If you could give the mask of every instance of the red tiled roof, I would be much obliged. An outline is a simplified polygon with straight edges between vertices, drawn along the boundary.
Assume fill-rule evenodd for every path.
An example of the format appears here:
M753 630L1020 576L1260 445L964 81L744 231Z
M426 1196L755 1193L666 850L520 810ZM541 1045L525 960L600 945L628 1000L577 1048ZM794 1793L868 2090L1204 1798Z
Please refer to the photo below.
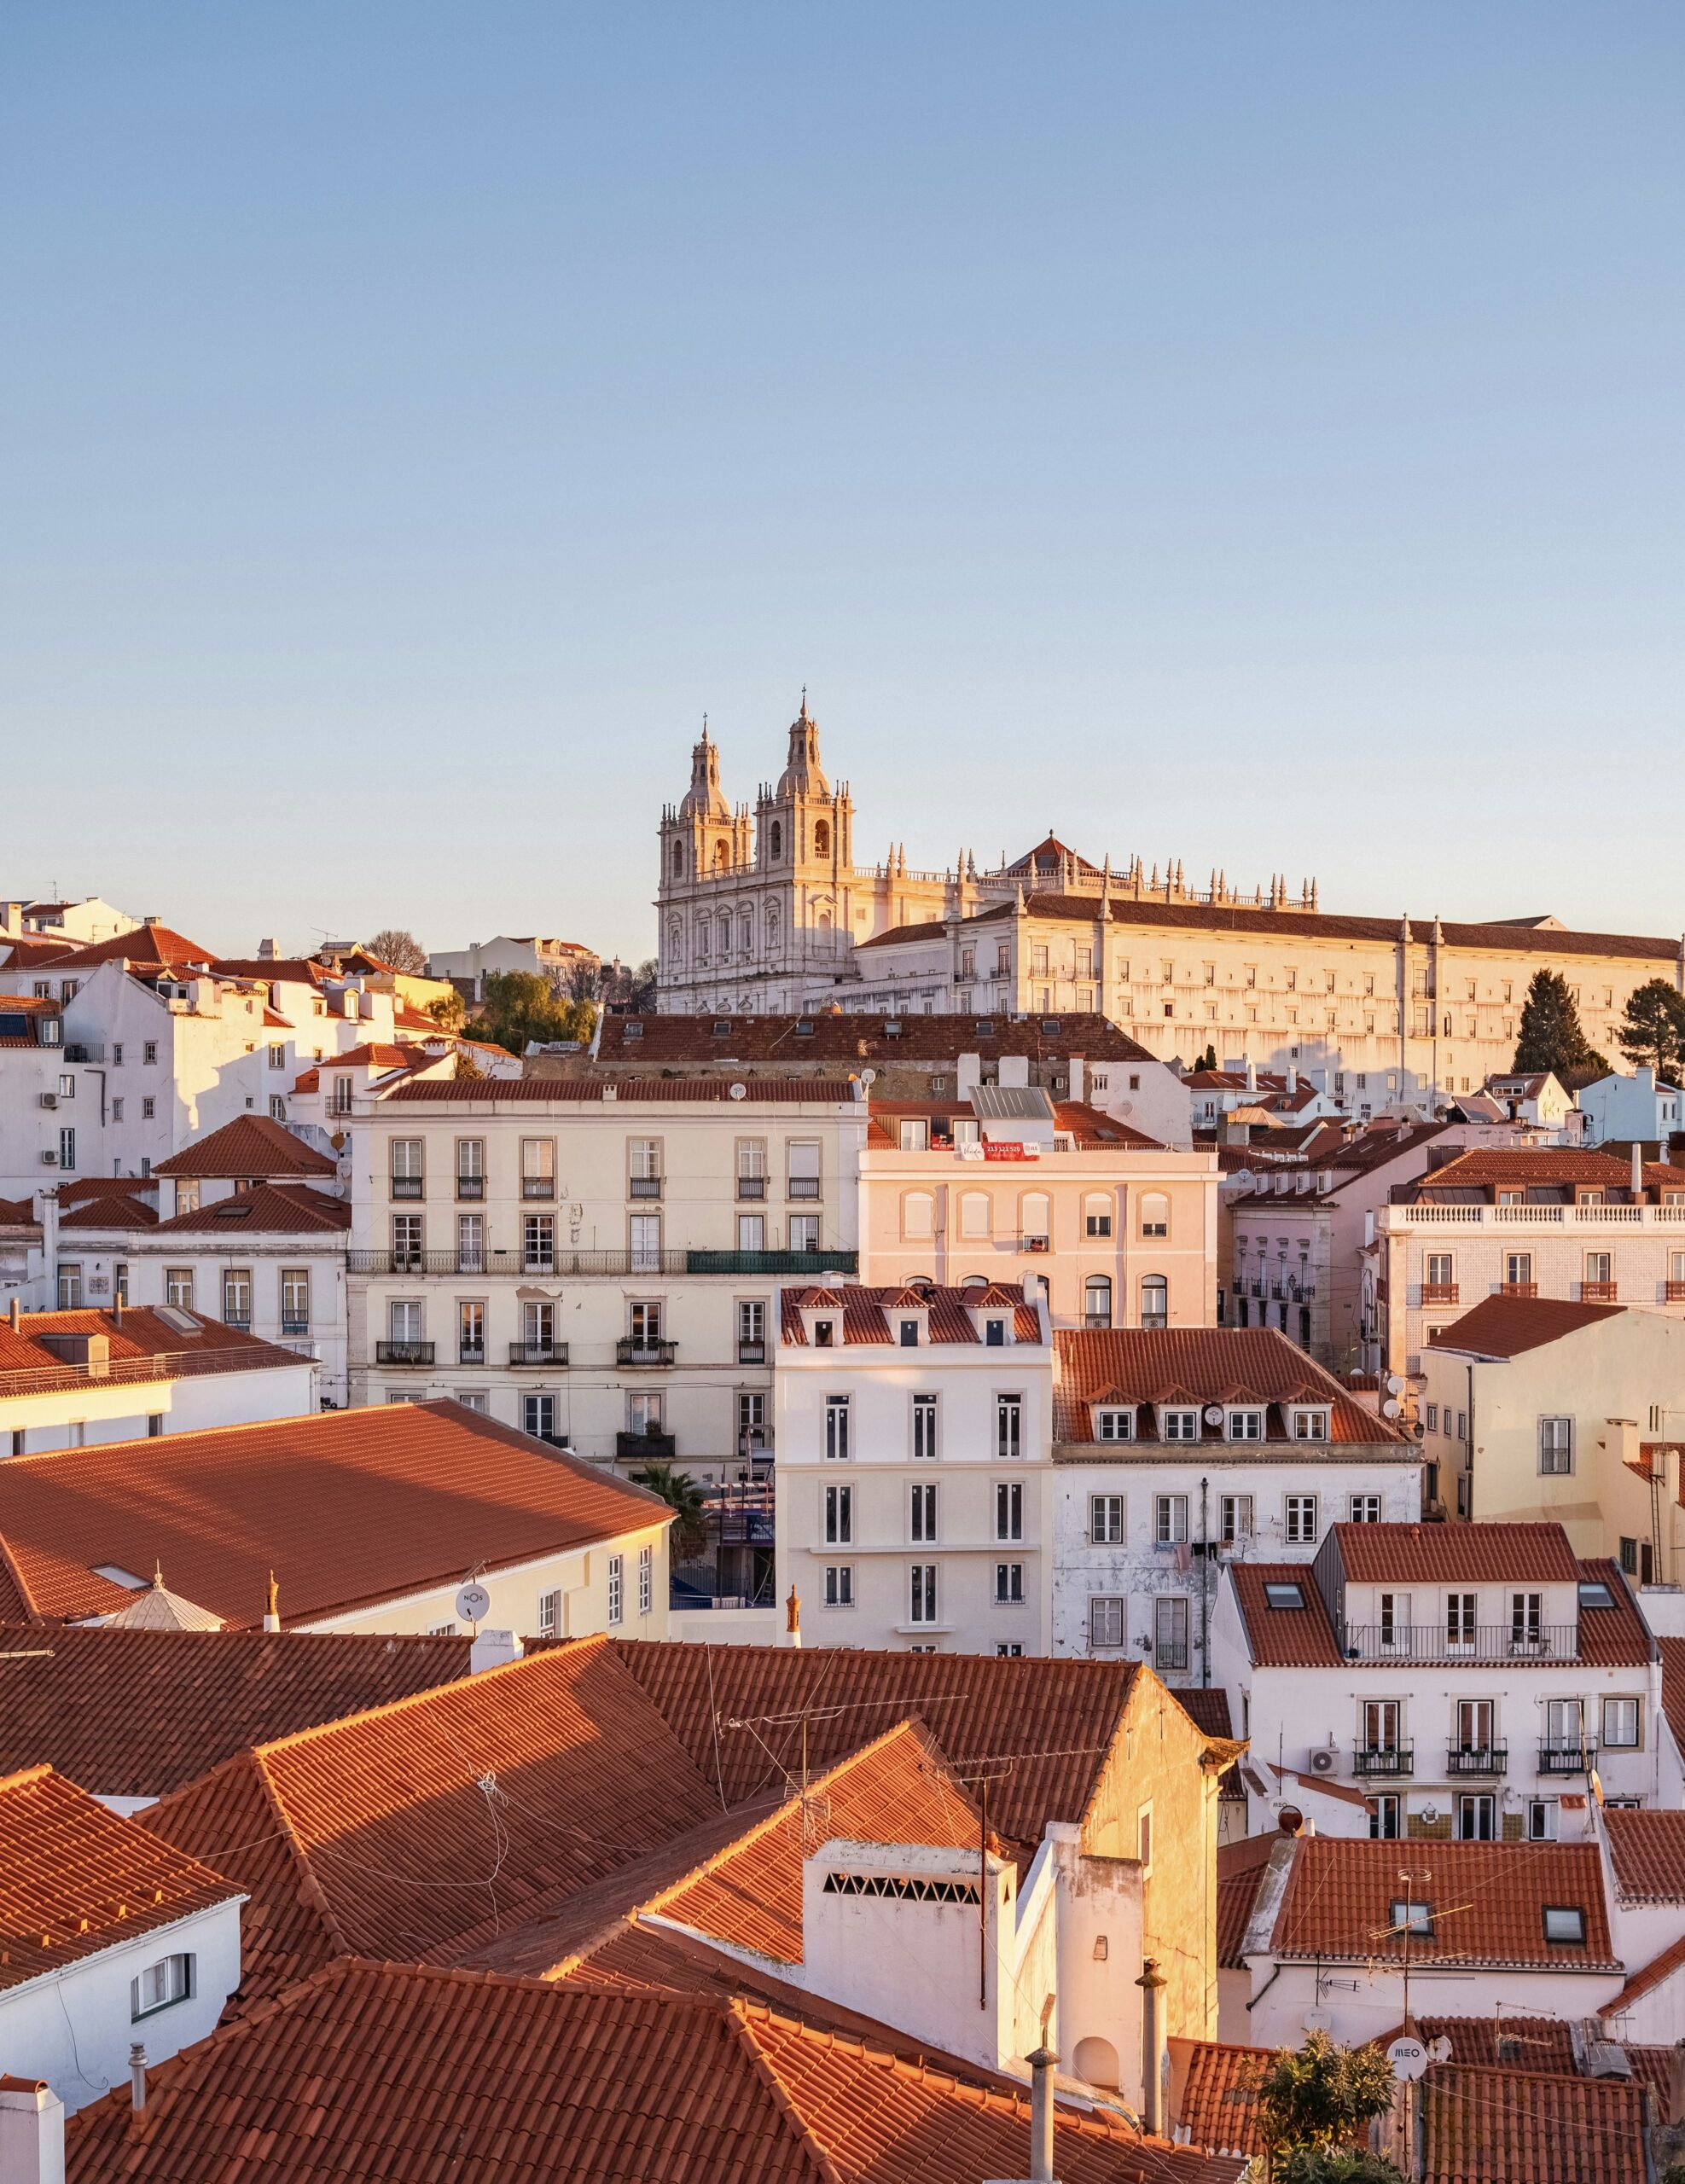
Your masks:
M109 1362L107 1380L129 1382L183 1378L209 1373L299 1367L299 1355L247 1332L183 1311L176 1325L157 1308L125 1307L120 1328L113 1312L91 1308L22 1315L16 1333L7 1321L0 1321L0 1397L23 1392L38 1393L84 1387L90 1384L88 1368L67 1362L40 1338L50 1335L93 1335L105 1338Z
M1613 2018L1670 1978L1685 1966L1685 1936L1681 1937L1642 1966L1630 1972L1619 1993L1604 2007L1604 2015Z
M742 1078L672 1078L623 1079L615 1085L603 1080L550 1077L432 1079L398 1085L385 1096L390 1101L416 1101L439 1100L454 1102L478 1101L601 1104L606 1099L623 1104L704 1103L732 1100L731 1086ZM856 1085L848 1079L757 1078L750 1080L746 1105L768 1101L782 1104L853 1105ZM867 1118L864 1101L860 1103L861 1120Z
M1078 1150L1166 1150L1161 1142L1085 1102L1055 1101L1053 1104L1055 1130L1070 1134Z
M158 1226L158 1214L154 1203L130 1191L114 1190L90 1194L60 1214L60 1232L88 1229L123 1229L151 1228Z
M880 1015L816 1013L809 1016L609 1015L602 1021L597 1066L641 1067L703 1061L795 1066L828 1062L920 1063L955 1067L960 1053L1024 1055L1050 1064L1064 1063L1073 1054L1097 1061L1153 1060L1153 1056L1109 1019L1098 1013L987 1014ZM715 1023L729 1024L729 1034L716 1035ZM797 1033L797 1023L811 1024L811 1032Z
M1247 1636L1251 1658L1256 1664L1275 1667L1339 1664L1343 1658L1334 1629L1308 1565L1235 1561L1226 1565ZM1299 1608L1280 1608L1270 1606L1265 1594L1266 1584L1296 1585L1304 1606Z
M159 1176L225 1179L277 1179L336 1174L335 1160L315 1150L284 1125L264 1115L242 1115L157 1164L153 1172Z
M1183 2078L1171 2122L1190 2144L1213 2151L1256 2156L1267 2151L1258 2126L1254 2087L1258 2069L1271 2059L1269 2049L1207 2041L1171 2041L1172 2071Z
M1577 2073L1578 2067L1570 2026L1561 2020L1503 2008L1501 2004L1494 2015L1484 2017L1415 2017L1415 2032L1424 2043L1443 2037L1450 2042L1450 2064L1489 2068L1515 2067L1531 2073ZM1403 2031L1403 2024L1374 2043L1384 2048Z
M1244 1944L1266 1867L1277 1844L1285 1839L1277 1833L1264 1833L1219 1845L1217 1855L1217 1954L1218 1965L1226 1969L1245 1969Z
M157 1223L160 1234L203 1233L229 1236L253 1234L307 1234L345 1232L352 1223L349 1201L302 1185L282 1186L260 1182L249 1189Z
M1095 1403L1150 1408L1168 1403L1208 1404L1250 1399L1270 1407L1270 1438L1289 1438L1281 1406L1299 1403L1328 1408L1333 1443L1386 1443L1401 1459L1413 1452L1397 1427L1354 1400L1343 1385L1275 1329L1202 1328L1055 1329L1055 1440L1084 1443L1094 1439L1090 1411ZM1143 1409L1136 1424L1142 1439L1157 1441L1157 1418ZM1222 1440L1224 1429L1201 1420L1201 1438ZM1322 1443L1294 1443L1297 1452L1313 1461Z
M1581 1583L1600 1583L1606 1586L1614 1604L1612 1609L1580 1607L1578 1618L1578 1658L1589 1664L1614 1666L1647 1664L1654 1657L1657 1644L1617 1562L1612 1559L1583 1559L1576 1565ZM1664 1670L1664 1708L1665 1711L1665 1667Z
M0 1540L28 1593L25 1612L70 1619L113 1611L132 1595L90 1571L90 1562L110 1562L142 1574L160 1563L171 1589L241 1628L260 1622L270 1570L278 1577L282 1618L295 1625L456 1583L467 1566L497 1570L669 1521L666 1506L643 1490L448 1400L347 1410L17 1457L0 1466Z
M232 979L270 982L288 982L318 986L325 983L328 976L323 966L309 959L282 959L259 957L241 959L221 957L210 966L217 974Z
M138 968L187 966L206 968L212 961L212 950L155 921L91 944L67 943L65 953L53 959L55 970L77 971L111 961L123 961Z
M1605 1153L1561 1147L1475 1148L1461 1153L1412 1182L1394 1187L1393 1203L1406 1205L1419 1201L1432 1203L1452 1193L1467 1193L1478 1202L1485 1202L1499 1186L1537 1191L1595 1188L1613 1194L1615 1203L1627 1199L1630 1188L1630 1163ZM1685 1191L1685 1170L1660 1163L1645 1163L1641 1172L1646 1191Z
M1530 1523L1335 1525L1331 1530L1347 1580L1357 1583L1576 1583L1581 1572L1565 1531L1559 1523Z
M0 1770L46 1763L100 1796L158 1798L178 1788L248 1745L313 1726L467 1676L472 1642L468 1637L221 1631L217 1633L14 1623L0 1625L4 1704L0 1710Z
M144 2131L137 2134L125 2089L81 2111L67 2127L67 2184L177 2184L186 2176L307 2184L330 2175L429 2178L495 2173L506 2184L974 2184L1021 2169L1029 2135L1028 2101L896 2054L889 2045L819 2030L754 2003L584 1987L346 1958L152 2071ZM1055 2164L1066 2184L1228 2184L1240 2167L1142 2137L1120 2117L1058 2110Z
M1206 1734L1232 1740L1234 1734L1227 1691L1221 1686L1177 1689L1173 1694L1184 1710Z
M1647 2175L1645 2089L1640 2084L1484 2067L1460 2068L1454 2064L1430 2070L1422 2083L1422 2184L1634 2184Z
M849 1345L891 1345L896 1341L888 1315L897 1309L926 1310L929 1340L933 1344L979 1345L984 1339L970 1316L973 1312L1013 1312L1015 1343L1039 1345L1042 1339L1037 1309L1023 1302L1022 1289L999 1283L973 1288L934 1287L915 1290L904 1286L874 1287L848 1282L829 1288L813 1284L785 1288L781 1293L781 1340L790 1346L807 1346L804 1310L828 1309L842 1316L845 1349Z
M1662 1636L1656 1640L1662 1664L1662 1695L1663 1709L1681 1751L1685 1751L1685 1638Z
M39 1224L33 1211L32 1199L26 1198L16 1200L0 1199L0 1227L17 1226L38 1228Z
M1616 1304L1599 1304L1566 1300L1488 1295L1432 1338L1429 1348L1506 1359L1548 1345L1600 1321L1620 1316L1627 1308Z
M1618 1893L1623 1902L1685 1902L1685 1812L1657 1807L1632 1809L1605 1806L1602 1815Z
M1435 1841L1426 1896L1431 1908L1444 1907L1430 1937L1414 1933L1409 1941L1411 1962L1619 1972L1609 1932L1596 1844ZM1270 1949L1275 1956L1397 1960L1403 1953L1403 1937L1392 1930L1392 1906L1404 1893L1395 1843L1313 1835L1294 1838L1291 1868L1274 1925ZM1584 1913L1584 1944L1547 1941L1543 1929L1545 1906L1578 1907Z
M46 1766L36 1766L0 1780L0 1989L11 1989L109 1948L119 1946L239 1894L237 1887L177 1849L160 1842Z

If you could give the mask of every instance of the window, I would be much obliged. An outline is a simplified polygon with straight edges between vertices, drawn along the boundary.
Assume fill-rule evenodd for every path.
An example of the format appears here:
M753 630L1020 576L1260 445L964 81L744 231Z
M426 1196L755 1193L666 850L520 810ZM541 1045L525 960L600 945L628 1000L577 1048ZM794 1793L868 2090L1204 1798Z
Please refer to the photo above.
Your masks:
M661 1391L629 1391L627 1397L627 1432L642 1438L653 1438L663 1434L665 1420L665 1395Z
M1299 1440L1325 1441L1328 1438L1329 1423L1329 1411L1319 1409L1301 1409L1294 1411L1294 1436Z
M762 1199L765 1196L766 1147L764 1139L739 1139L735 1143L736 1195L741 1199Z
M1141 1326L1144 1328L1163 1328L1168 1325L1168 1281L1163 1275L1148 1275L1142 1278L1140 1287L1141 1308Z
M157 1043L149 1041L143 1043L143 1066L156 1066L158 1053Z
M934 1623L938 1618L937 1565L914 1564L909 1571L909 1621L915 1625Z
M653 1549L647 1545L639 1549L637 1571L638 1610L640 1616L648 1616L653 1611Z
M1490 1841L1496 1838L1496 1799L1491 1793L1469 1793L1458 1796L1455 1835L1458 1840Z
M1219 1537L1222 1543L1233 1545L1252 1538L1254 1521L1253 1498L1251 1495L1225 1494L1219 1497Z
M991 1234L991 1199L987 1192L968 1191L961 1194L959 1208L960 1217L959 1230L962 1237L968 1239L985 1239Z
M1543 1937L1548 1943L1583 1944L1586 1937L1585 1914L1583 1907L1546 1905L1543 1907Z
M485 1306L483 1301L463 1300L458 1302L458 1362L466 1364L483 1364L485 1361Z
M525 1199L554 1199L555 1193L555 1142L549 1139L523 1138L520 1141L521 1196Z
M250 1269L230 1269L224 1271L222 1281L222 1319L226 1325L239 1328L249 1328L251 1322L252 1284Z
M1382 1497L1376 1494L1357 1494L1349 1498L1349 1521L1355 1523L1379 1524L1382 1519Z
M58 1310L62 1310L80 1309L82 1301L82 1270L79 1263L61 1262L58 1269L56 1289Z
M659 1214L633 1214L629 1217L629 1237L632 1272L659 1272L661 1268L661 1223Z
M985 1321L984 1335L985 1345L991 1347L1005 1347L1005 1324L1004 1319L991 1317ZM980 1286L983 1282L983 1277L967 1277L962 1287Z
M58 1079L57 1096L61 1101L73 1098L76 1087L76 1080L73 1074L61 1074Z
M422 1270L423 1228L422 1217L418 1215L393 1215L391 1219L392 1265L395 1272L419 1272Z
M1395 1751L1400 1748L1401 1707L1397 1700L1367 1701L1362 1708L1363 1743L1366 1749L1372 1751Z
M145 1967L131 1983L131 2018L137 2021L171 2005L192 1997L195 1987L195 1957L189 1953L170 1955Z
M996 1658L1021 1658L1023 1654L1023 1641L999 1641L996 1644L995 1652Z
M934 1234L934 1197L930 1192L911 1191L902 1194L902 1232L904 1238L912 1240L929 1240Z
M389 1145L391 1194L394 1199L419 1198L424 1195L424 1141L418 1138L393 1138Z
M1085 1279L1084 1292L1084 1325L1089 1327L1110 1327L1113 1318L1113 1285L1110 1277L1103 1275L1091 1275Z
M479 1139L463 1139L456 1141L456 1196L464 1199L478 1199L484 1197L484 1141Z
M1438 1407L1437 1403L1429 1403L1426 1405L1425 1421L1425 1430L1431 1432L1438 1431Z
M1188 1496L1184 1494L1167 1494L1154 1496L1154 1542L1161 1546L1184 1543L1188 1537Z
M561 1611L562 1594L558 1589L539 1594L537 1604L537 1633L542 1637L554 1637L561 1635Z
M997 1542L1021 1542L1023 1538L1023 1487L1020 1482L998 1482L996 1486L995 1537Z
M1533 1283L1533 1261L1531 1252L1512 1252L1505 1255L1505 1286L1513 1288L1525 1288Z
M1103 1442L1130 1442L1135 1438L1135 1414L1132 1408L1115 1407L1097 1408L1092 1414L1095 1439Z
M1044 1248L1049 1244L1051 1234L1051 1200L1045 1193L1029 1193L1023 1197L1020 1208L1020 1234L1026 1246L1037 1245Z
M820 1217L816 1215L793 1216L788 1219L788 1247L792 1252L816 1253L820 1250Z
M555 1431L555 1398L551 1393L524 1393L522 1399L522 1429L530 1436L547 1441L554 1440Z
M1318 1496L1300 1494L1286 1496L1284 1506L1286 1541L1288 1544L1315 1545L1318 1533Z
M1021 1396L1015 1394L1002 1394L996 1397L996 1458L1001 1461L1017 1461L1021 1455L1023 1403Z
M1573 1469L1573 1420L1565 1416L1542 1416L1538 1422L1539 1470L1541 1475L1570 1474Z
M73 1127L61 1126L59 1130L59 1166L66 1171L74 1171L76 1165L76 1132Z
M1096 1495L1090 1497L1089 1536L1091 1543L1098 1545L1121 1545L1124 1540L1124 1497L1120 1495Z
M485 1217L478 1213L465 1213L457 1215L456 1225L457 1234L456 1270L460 1273L479 1273L484 1271L485 1260L484 1251Z
M825 1456L827 1461L848 1461L850 1455L850 1398L846 1394L828 1396L825 1407Z
M835 1347L835 1322L829 1317L816 1318L813 1329L815 1347Z
M177 1309L190 1311L194 1309L195 1281L194 1269L188 1268L172 1268L166 1269L165 1286L166 1304Z
M845 1565L826 1565L824 1572L824 1605L833 1607L851 1606L854 1604L853 1566Z
M1558 1839L1559 1803L1556 1799L1537 1798L1528 1801L1525 1820L1525 1838L1531 1841L1554 1841Z
M1125 1642L1125 1600L1121 1598L1094 1596L1089 1600L1089 1641L1092 1649L1121 1647Z
M912 1399L911 1433L913 1458L917 1461L933 1461L937 1455L938 1399L934 1394L915 1394Z
M1640 1702L1635 1698L1610 1697L1603 1699L1601 1714L1601 1740L1605 1748L1636 1749L1640 1744Z
M1412 1599L1409 1594L1387 1591L1380 1594L1379 1602L1380 1641L1383 1647L1408 1651L1411 1647L1412 1619Z
M748 1214L739 1213L736 1222L736 1243L739 1252L759 1254L765 1249L765 1217L760 1213Z
M1578 1587L1578 1604L1581 1609L1605 1610L1612 1609L1615 1604L1613 1595L1607 1584L1596 1581L1581 1581Z
M819 1141L792 1140L787 1147L787 1195L789 1199L815 1200L821 1197L821 1146Z
M1476 1630L1476 1595L1473 1593L1449 1593L1446 1596L1446 1636L1448 1647L1454 1647L1474 1644Z
M555 1264L555 1220L551 1215L527 1214L523 1217L523 1269L529 1272L551 1272Z
M1084 1199L1084 1225L1085 1236L1091 1239L1109 1238L1113 1233L1113 1216L1111 1200L1102 1194L1088 1194Z
M995 1601L996 1605L1021 1605L1024 1601L1024 1565L1020 1562L1000 1562L996 1565Z
M917 1482L909 1487L909 1538L915 1543L934 1544L937 1538L937 1489L934 1482Z
M650 1138L634 1138L628 1141L629 1195L634 1199L659 1198L661 1194L662 1171L660 1140Z
M929 1149L930 1128L928 1118L921 1117L902 1117L898 1124L898 1149L904 1152L923 1152Z
M1397 1793L1382 1793L1369 1799L1369 1834L1372 1838L1392 1840L1399 1838L1402 1834L1402 1799Z
M1161 1413L1161 1435L1166 1442L1191 1442L1199 1440L1200 1424L1200 1414L1197 1409L1170 1408Z
M611 1627L621 1625L624 1616L624 1557L619 1554L607 1557L607 1623Z
M736 1304L736 1318L738 1358L739 1363L759 1363L764 1362L765 1345L765 1302L758 1299L742 1299Z
M282 1269L280 1277L281 1301L281 1330L283 1335L304 1336L308 1334L311 1322L311 1287L309 1269Z
M1169 1199L1166 1194L1160 1193L1147 1193L1141 1199L1141 1233L1143 1238L1167 1238L1169 1232Z
M1543 1594L1537 1592L1516 1592L1511 1595L1511 1641L1513 1647L1527 1650L1537 1648L1542 1638Z
M111 1115L113 1122L121 1122L123 1118L124 1100L120 1095L111 1100Z
M143 1096L142 1101L142 1119L155 1119L155 1099L149 1096ZM142 1172L145 1172L144 1163Z
M920 1334L920 1321L915 1318L903 1318L898 1322L898 1334L899 1347L918 1347Z
M1227 1438L1231 1441L1258 1441L1263 1439L1264 1415L1262 1410L1236 1409L1229 1411L1227 1422Z
M1188 1600L1182 1596L1162 1596L1154 1600L1153 1664L1159 1672L1187 1670L1188 1664Z

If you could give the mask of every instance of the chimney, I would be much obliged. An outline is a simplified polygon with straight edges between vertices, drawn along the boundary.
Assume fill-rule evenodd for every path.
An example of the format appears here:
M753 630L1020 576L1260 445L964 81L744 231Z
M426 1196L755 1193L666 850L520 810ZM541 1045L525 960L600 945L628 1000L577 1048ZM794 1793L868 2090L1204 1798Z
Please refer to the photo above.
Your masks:
M1642 1144L1635 1140L1631 1150L1630 1182L1632 1195L1635 1202L1642 1204L1644 1188L1643 1169L1644 1162Z
M1074 1101L1084 1101L1086 1098L1085 1082L1085 1061L1084 1057L1073 1055L1069 1060L1068 1072L1069 1096Z
M131 2111L137 2116L144 2111L147 2100L147 2074L148 2062L144 2046L139 2042L131 2045L129 2063L131 2082Z
M63 2104L44 2080L0 2074L0 2184L63 2184L65 2171Z
M1167 1984L1153 1958L1144 1959L1142 1975L1136 1983L1143 1991L1142 2042L1143 2102L1142 2122L1147 2133L1156 2137L1165 2135L1164 2083L1167 2042L1162 1991Z
M1026 2059L1031 2068L1031 2158L1030 2173L1031 2184L1054 2184L1054 2071L1060 2059L1055 2052L1043 2045L1031 2053Z
M15 1292L10 1299L9 1316L9 1321L12 1332L15 1334L20 1331L20 1302Z
M260 960L273 961L276 956L276 944L274 938L263 938L259 940L257 954Z
M470 1674L476 1675L486 1670L511 1664L522 1658L524 1651L521 1642L512 1630L480 1629L474 1635L471 1644Z
M799 1619L800 1603L798 1593L793 1583L786 1604L787 1614L786 1645L799 1649L802 1643Z
M112 1314L112 1318L115 1330L121 1332L123 1322L124 1297L120 1288L114 1290Z
M279 1632L282 1627L278 1610L278 1585L272 1569L269 1576L265 1609L262 1627L266 1631Z
M1290 1097L1297 1094L1299 1073L1297 1068L1290 1065L1287 1072L1287 1093Z

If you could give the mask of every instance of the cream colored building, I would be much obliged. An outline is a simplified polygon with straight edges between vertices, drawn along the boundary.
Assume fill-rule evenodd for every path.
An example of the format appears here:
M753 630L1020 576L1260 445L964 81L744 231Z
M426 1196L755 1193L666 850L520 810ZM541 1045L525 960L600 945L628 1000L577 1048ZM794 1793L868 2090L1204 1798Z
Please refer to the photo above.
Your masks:
M1212 1150L1170 1151L1087 1106L1055 1101L1042 1089L976 1086L964 1101L878 1102L860 1162L862 1280L875 1283L1031 1282L1045 1289L1054 1326L1210 1326L1216 1317L1218 1161Z
M1638 1584L1685 1583L1685 1510L1680 1507L1680 1457L1685 1444L1685 1325L1678 1318L1629 1307L1494 1297L1478 1305L1422 1355L1418 1408L1422 1457L1440 1466L1458 1513L1481 1523L1546 1517L1563 1525L1578 1554L1614 1558Z
M347 1336L352 1402L379 1403L449 1394L493 1418L607 1464L674 1461L697 1479L731 1478L771 1445L772 1317L779 1281L857 1272L859 1148L868 1128L864 1086L847 1082L408 1080L356 1089L344 1118L352 1171Z

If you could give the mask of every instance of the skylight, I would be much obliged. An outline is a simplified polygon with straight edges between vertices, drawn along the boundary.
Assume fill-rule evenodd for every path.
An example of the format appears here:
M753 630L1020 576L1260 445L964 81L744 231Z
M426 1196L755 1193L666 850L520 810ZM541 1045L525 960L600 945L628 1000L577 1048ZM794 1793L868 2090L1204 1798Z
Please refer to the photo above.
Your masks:
M1264 1588L1266 1605L1274 1610L1303 1610L1304 1604L1303 1590L1299 1584L1290 1583L1266 1583Z
M147 1589L148 1582L122 1566L112 1564L103 1564L93 1566L93 1572L111 1583L128 1589L138 1591Z
M1609 1585L1601 1581L1585 1581L1578 1585L1578 1603L1582 1609L1612 1609L1616 1604Z
M1543 1931L1545 1941L1552 1943L1583 1944L1586 1937L1585 1911L1580 1907L1548 1905L1543 1907Z

